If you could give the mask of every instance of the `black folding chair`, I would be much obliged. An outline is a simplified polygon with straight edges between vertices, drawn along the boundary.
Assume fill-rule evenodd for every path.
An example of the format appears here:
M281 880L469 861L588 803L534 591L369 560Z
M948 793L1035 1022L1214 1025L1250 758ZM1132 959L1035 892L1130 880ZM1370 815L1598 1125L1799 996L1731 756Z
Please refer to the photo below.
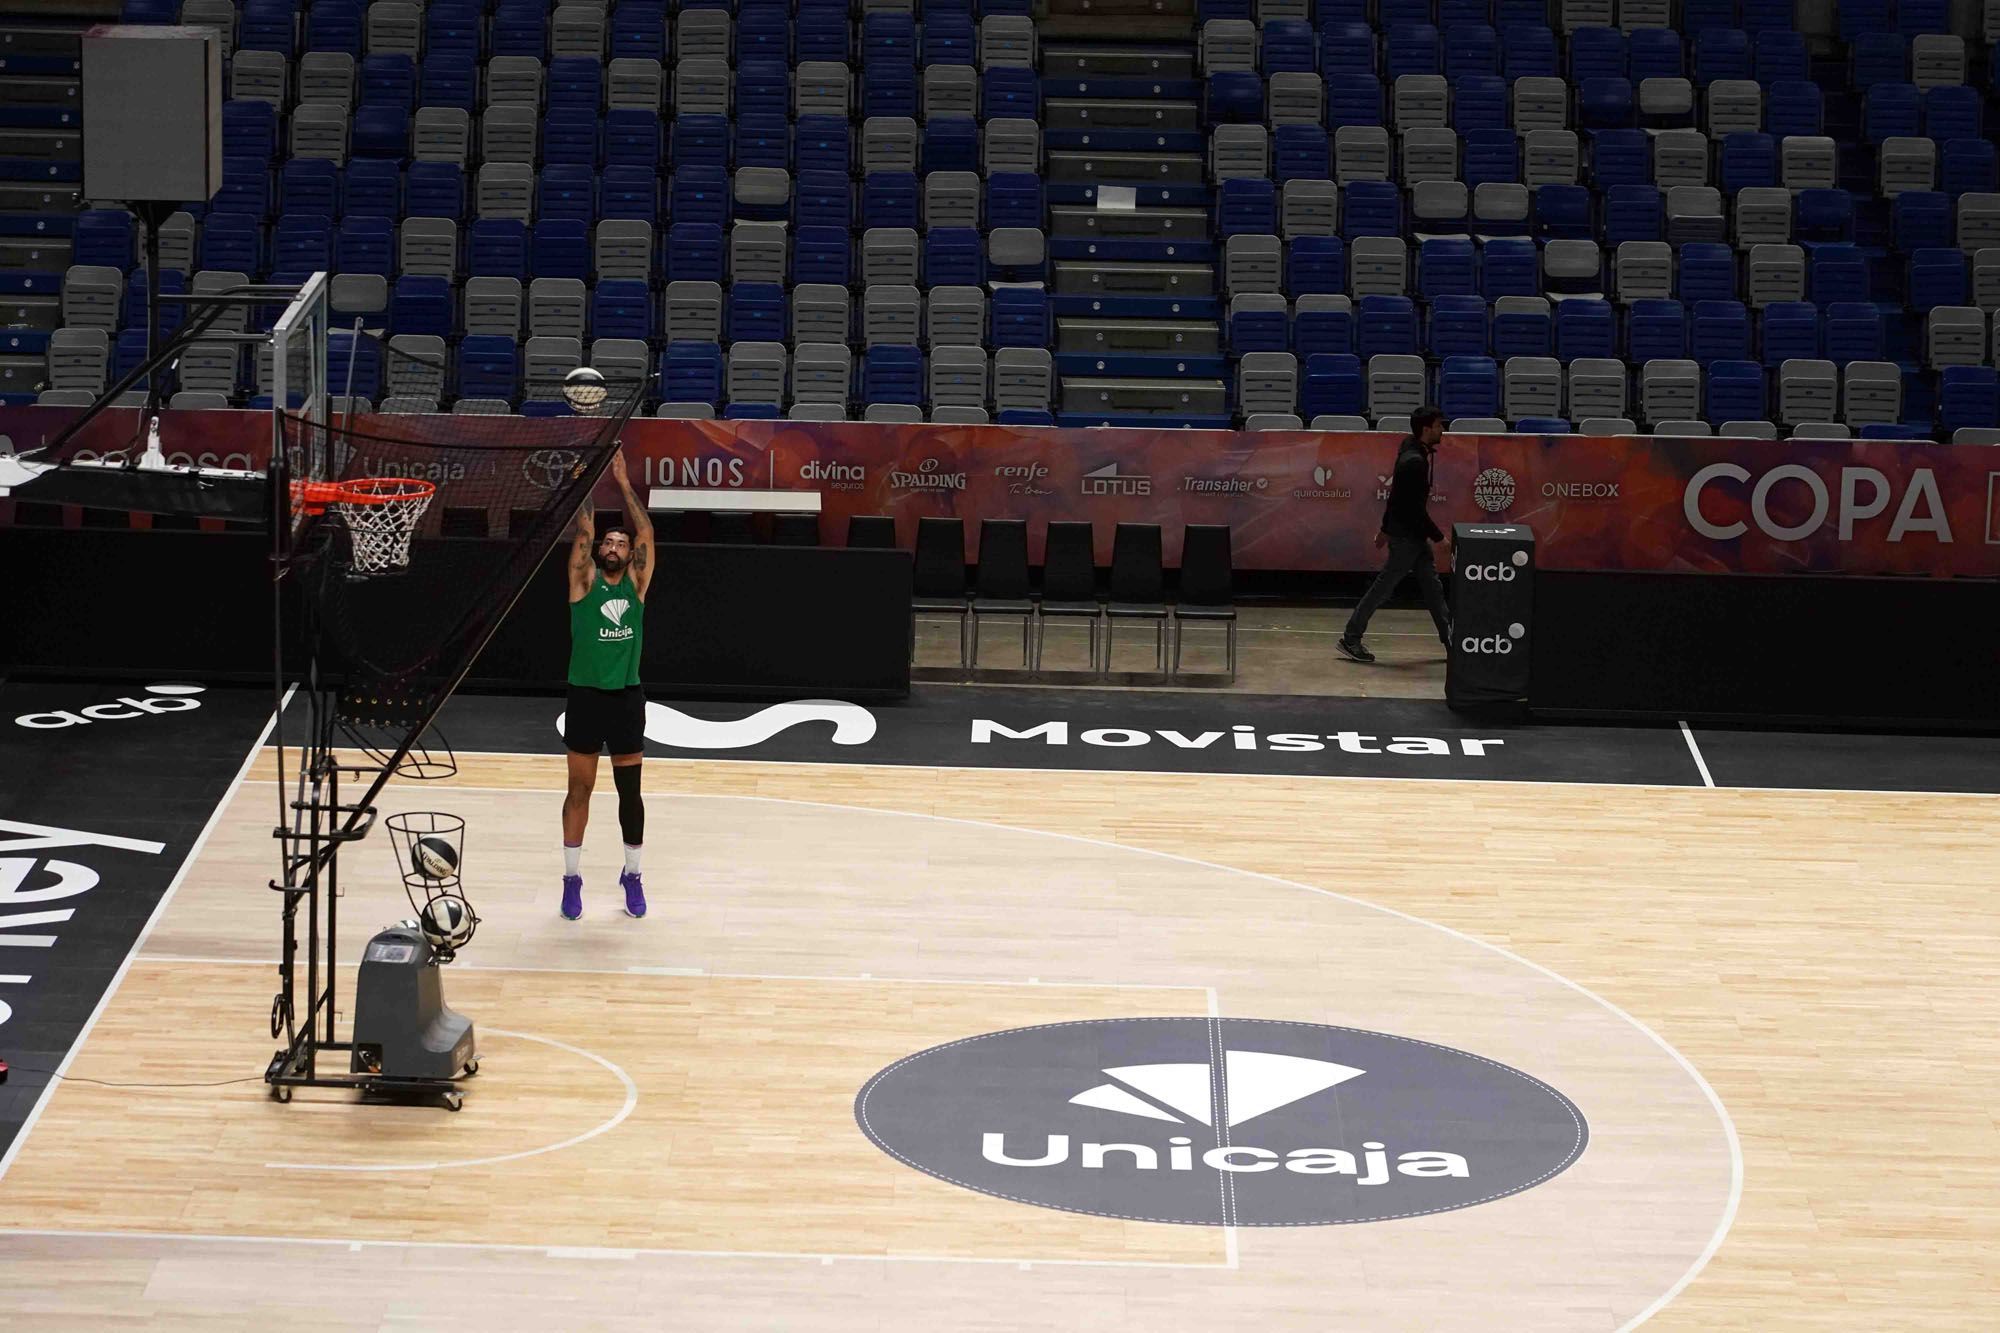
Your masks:
M1189 525L1185 530L1180 575L1180 593L1174 612L1172 674L1179 673L1185 629L1188 623L1221 623L1226 629L1227 670L1233 682L1237 667L1236 625L1237 617L1233 601L1233 568L1230 529L1225 525Z
M785 546L815 546L820 545L819 516L812 513L793 512L776 514L773 520L773 544Z
M964 550L964 526L961 518L925 517L920 519L914 560L912 612L912 651L914 660L917 614L927 612L956 615L959 621L961 669L968 665L968 635L970 622Z
M1034 605L1030 591L1027 520L1011 519L980 521L978 559L971 614L970 666L978 666L981 622L983 616L1018 616L1021 620L1022 666L1030 665Z
M1084 521L1052 521L1047 525L1042 593L1031 664L1032 669L1040 670L1046 629L1050 619L1083 619L1089 630L1090 670L1098 671L1098 634L1103 610L1097 596L1093 525Z
M897 546L895 522L891 516L856 516L849 520L846 542L848 548L881 548L892 549Z
M1156 632L1156 671L1166 671L1167 608L1165 603L1161 529L1158 524L1121 523L1115 528L1105 640L1105 672L1112 669L1115 626L1121 620L1152 621Z

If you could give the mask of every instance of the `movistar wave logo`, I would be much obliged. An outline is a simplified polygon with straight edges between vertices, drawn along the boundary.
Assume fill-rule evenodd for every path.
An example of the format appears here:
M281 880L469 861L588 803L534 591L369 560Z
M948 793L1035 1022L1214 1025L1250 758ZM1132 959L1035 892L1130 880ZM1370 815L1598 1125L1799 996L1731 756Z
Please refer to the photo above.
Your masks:
M833 743L844 746L864 745L875 737L878 722L868 709L843 700L814 699L775 704L743 718L720 721L695 717L663 703L647 702L644 731L647 740L671 748L689 750L728 750L748 748L764 743L794 727L818 723L831 723ZM566 714L555 720L559 735L564 731Z

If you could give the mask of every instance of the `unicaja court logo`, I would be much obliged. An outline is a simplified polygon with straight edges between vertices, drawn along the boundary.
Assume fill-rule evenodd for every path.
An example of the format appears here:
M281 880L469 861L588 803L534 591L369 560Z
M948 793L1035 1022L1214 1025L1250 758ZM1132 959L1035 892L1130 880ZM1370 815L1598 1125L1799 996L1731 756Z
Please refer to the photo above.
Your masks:
M1588 1135L1583 1115L1563 1094L1520 1070L1448 1047L1359 1029L1265 1020L1161 1017L1056 1024L976 1036L918 1053L876 1074L856 1097L857 1123L877 1146L908 1165L966 1188L1023 1203L1112 1217L1196 1225L1314 1225L1380 1221L1469 1207L1530 1188L1558 1174L1584 1152Z

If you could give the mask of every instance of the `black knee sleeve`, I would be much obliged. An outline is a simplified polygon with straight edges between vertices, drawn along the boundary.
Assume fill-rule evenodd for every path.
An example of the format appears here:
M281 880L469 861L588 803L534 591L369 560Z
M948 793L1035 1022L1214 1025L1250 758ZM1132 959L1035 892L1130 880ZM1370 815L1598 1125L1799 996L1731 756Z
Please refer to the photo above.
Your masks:
M630 846L643 845L645 815L640 782L641 764L613 766L612 772L619 799L619 817L623 842Z

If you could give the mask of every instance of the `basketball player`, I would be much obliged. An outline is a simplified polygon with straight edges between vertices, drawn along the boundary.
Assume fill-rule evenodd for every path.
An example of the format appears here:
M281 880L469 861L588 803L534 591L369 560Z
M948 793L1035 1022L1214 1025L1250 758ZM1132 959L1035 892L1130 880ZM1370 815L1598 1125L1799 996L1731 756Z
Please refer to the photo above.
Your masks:
M586 496L577 517L568 570L571 641L565 733L569 782L563 808L564 866L561 913L572 921L582 916L580 856L601 749L610 749L625 859L620 879L628 915L641 918L647 911L639 866L645 820L640 781L646 701L638 679L643 642L644 600L654 568L653 530L644 507L632 488L622 452L612 456L611 473L621 492L631 528L609 527L596 534L591 500Z

